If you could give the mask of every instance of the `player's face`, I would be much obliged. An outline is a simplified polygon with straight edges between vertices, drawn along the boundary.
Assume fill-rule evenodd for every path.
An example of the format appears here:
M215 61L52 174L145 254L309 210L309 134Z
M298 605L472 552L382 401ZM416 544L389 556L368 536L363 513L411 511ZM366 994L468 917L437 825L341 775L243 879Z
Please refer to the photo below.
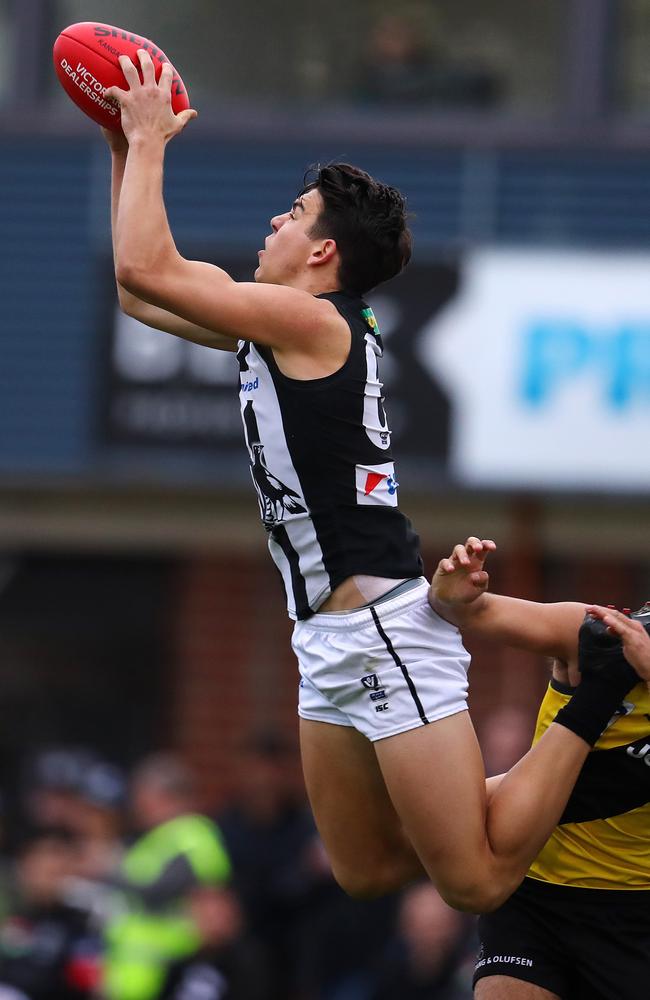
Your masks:
M270 221L272 232L266 239L264 249L259 252L259 265L255 272L255 280L260 282L291 285L305 271L309 257L322 240L312 238L308 235L315 223L323 207L322 197L317 189L312 189L296 199L290 209L282 215L275 216Z

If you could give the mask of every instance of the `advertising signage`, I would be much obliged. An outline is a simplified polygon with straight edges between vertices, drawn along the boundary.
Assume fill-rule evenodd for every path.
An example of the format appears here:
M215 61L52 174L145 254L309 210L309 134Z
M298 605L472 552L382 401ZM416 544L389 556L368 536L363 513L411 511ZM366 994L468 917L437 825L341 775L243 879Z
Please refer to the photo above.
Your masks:
M368 297L378 319L386 349L380 373L387 387L389 417L397 459L422 472L420 483L439 481L475 487L553 490L641 491L650 488L650 465L643 448L650 431L650 255L575 252L479 249L466 253L461 260L411 264L406 273ZM165 448L205 454L207 462L243 449L237 392L238 368L235 354L200 347L148 328L121 314L113 304L108 329L100 445L161 453ZM249 280L250 262L220 261L236 278Z

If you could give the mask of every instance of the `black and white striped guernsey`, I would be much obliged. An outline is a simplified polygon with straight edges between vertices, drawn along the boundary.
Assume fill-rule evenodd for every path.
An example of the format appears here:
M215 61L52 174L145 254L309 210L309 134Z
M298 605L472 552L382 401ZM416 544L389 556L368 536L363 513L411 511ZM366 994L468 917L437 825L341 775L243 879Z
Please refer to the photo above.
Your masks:
M398 510L396 478L378 368L383 345L373 312L360 298L341 292L319 295L332 302L351 327L350 354L342 367L330 376L306 381L289 378L278 369L272 350L249 341L239 341L240 399L244 430L263 523L269 533L269 549L284 581L290 617L303 620L313 614L339 584L352 575L367 575L397 579L420 576L422 569L417 537L406 517Z

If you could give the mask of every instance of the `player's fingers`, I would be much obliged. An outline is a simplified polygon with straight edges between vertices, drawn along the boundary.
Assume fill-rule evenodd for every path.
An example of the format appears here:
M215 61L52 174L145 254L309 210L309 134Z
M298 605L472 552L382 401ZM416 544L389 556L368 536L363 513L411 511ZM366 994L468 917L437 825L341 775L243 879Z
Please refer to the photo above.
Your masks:
M104 97L107 99L112 99L121 105L123 101L128 95L129 91L114 86L107 88L104 92Z
M137 70L134 64L128 56L120 55L118 59L121 68L131 90L140 85L140 82Z
M496 551L497 547L496 543L490 539L482 539L482 545L485 550L492 552Z
M469 536L465 543L465 547L468 553L480 553L482 549L482 545L481 541L478 537L474 536Z
M148 52L143 49L138 49L137 54L141 67L144 84L155 84L155 71L153 62Z
M440 572L445 574L449 574L453 573L455 568L454 564L450 558L444 558L439 562L438 569Z
M470 580L476 587L480 588L484 588L488 585L489 579L489 575L485 570L481 570L470 574Z
M198 117L198 112L193 109L188 109L179 113L176 117L180 123L182 128L183 128L192 120Z
M159 90L170 95L174 72L170 63L164 62L162 68L158 83Z

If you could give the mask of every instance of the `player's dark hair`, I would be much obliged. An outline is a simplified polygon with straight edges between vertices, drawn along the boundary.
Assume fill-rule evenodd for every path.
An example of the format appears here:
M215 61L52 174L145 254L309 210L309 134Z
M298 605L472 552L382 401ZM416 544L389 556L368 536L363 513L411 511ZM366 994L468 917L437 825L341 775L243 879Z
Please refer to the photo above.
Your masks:
M336 243L340 257L339 279L342 290L363 294L399 273L407 264L411 255L411 234L408 228L405 200L398 190L376 180L363 170L345 163L333 163L325 166L314 166L306 173L301 195L315 188L320 192L324 206L309 235L316 238L332 238Z

